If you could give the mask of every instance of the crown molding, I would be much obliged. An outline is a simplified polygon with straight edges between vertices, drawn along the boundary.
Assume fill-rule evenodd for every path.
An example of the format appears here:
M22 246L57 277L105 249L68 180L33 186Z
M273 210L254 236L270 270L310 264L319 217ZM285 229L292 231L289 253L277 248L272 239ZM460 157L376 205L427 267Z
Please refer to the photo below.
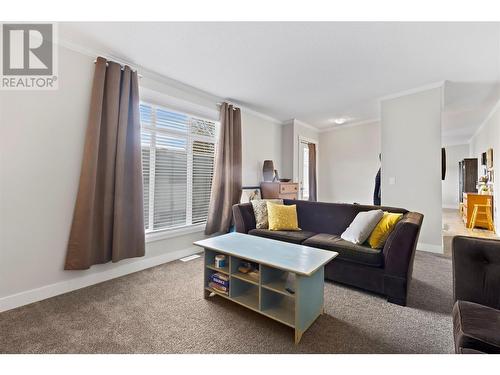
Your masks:
M165 85L188 94L200 97L213 103L215 109L218 102L225 101L235 105L245 112L276 124L282 125L283 121L261 112L255 110L239 103L237 100L233 100L221 97L171 78L159 73L158 73L132 61L128 61L105 52L95 49L87 48L62 38L60 38L56 43L65 48L92 58L93 60L97 56L102 56L106 58L131 67L132 69L136 70L145 78L157 81Z
M377 100L380 102L393 99L404 96L415 94L421 92L426 91L437 88L441 88L444 87L446 81L440 81L436 82L410 89L394 93L381 97Z
M470 138L468 142L470 143L479 133L485 126L487 122L491 119L495 112L500 109L500 101L499 99L495 105L494 105L492 109L489 113L485 119Z
M319 128L305 122L294 118L293 121L299 124L299 125L312 130L316 132L319 132L320 130Z
M363 120L351 123L348 123L344 125L339 125L332 127L328 128L320 129L320 133L325 133L333 131L335 131L358 126L370 124L380 123L380 119L376 118L371 119Z
M224 99L207 92L158 73L132 61L121 58L100 50L85 47L62 38L59 37L58 44L68 49L95 59L97 56L101 56L109 60L115 61L121 64L127 65L136 70L145 78L155 80L170 87L184 92L204 98L215 103Z
M442 147L447 147L464 146L469 146L470 144L470 142L465 139L461 139L451 142L443 142Z
M284 126L296 124L312 130L316 132L320 132L320 129L314 126L297 119L293 118L291 119L285 120L280 123Z
M284 126L288 125L292 125L296 123L299 125L312 130L316 132L320 132L321 129L305 122L297 119L296 118L292 118L281 122L282 125Z
M259 112L250 108L240 104L236 101L226 100L228 102L238 107L243 111L245 112L261 118L267 121L274 123L274 124L283 125L284 123L283 121L275 118L266 114Z

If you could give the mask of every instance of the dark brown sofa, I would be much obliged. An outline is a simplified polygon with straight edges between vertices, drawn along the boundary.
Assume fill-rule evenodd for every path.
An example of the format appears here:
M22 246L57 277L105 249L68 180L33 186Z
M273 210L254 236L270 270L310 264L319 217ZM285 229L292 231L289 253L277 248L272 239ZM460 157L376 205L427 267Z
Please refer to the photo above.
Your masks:
M496 240L458 236L453 238L452 243L454 299L453 316L454 340L456 353L464 354L473 353L493 353L500 354L500 241Z
M296 204L300 231L272 231L264 229L256 229L256 225L252 205L248 203L233 206L233 212L236 231L239 232L338 252L339 256L325 266L325 279L350 285L387 296L389 302L405 306L406 302L408 286L411 279L415 250L423 218L422 214L405 210L400 208L288 200L284 200L284 205ZM358 213L379 208L390 212L403 214L403 219L399 221L394 230L390 235L383 249L373 249L367 246L356 245L340 238L341 233L346 229Z

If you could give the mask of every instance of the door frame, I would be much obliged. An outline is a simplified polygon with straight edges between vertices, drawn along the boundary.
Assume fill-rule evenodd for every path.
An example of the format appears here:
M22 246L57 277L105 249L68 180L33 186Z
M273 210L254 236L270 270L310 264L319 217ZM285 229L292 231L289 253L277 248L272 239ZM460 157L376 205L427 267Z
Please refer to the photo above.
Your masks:
M299 135L298 134L297 151L297 180L299 184L299 194L298 199L302 200L302 171L303 169L300 163L301 159L301 155L300 148L302 143L310 144L309 143L315 144L316 148L316 164L315 166L316 170L316 174L317 196L319 196L319 167L318 169L319 163L319 141Z

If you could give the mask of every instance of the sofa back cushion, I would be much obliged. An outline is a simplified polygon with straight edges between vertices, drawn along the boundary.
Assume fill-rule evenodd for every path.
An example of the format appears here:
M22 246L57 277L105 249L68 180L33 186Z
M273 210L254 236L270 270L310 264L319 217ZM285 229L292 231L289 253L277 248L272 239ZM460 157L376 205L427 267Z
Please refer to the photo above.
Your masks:
M288 205L295 204L297 207L298 222L299 226L302 230L318 233L326 233L340 235L344 232L359 212L367 211L377 209L393 213L400 213L405 214L409 211L399 208L381 206L361 205L338 203L314 202L295 200L288 200L284 199L284 204Z
M296 207L295 205L290 205L276 204L272 202L267 202L267 203L269 230L274 231L298 231L302 230L298 227L298 223Z
M404 214L396 213L384 212L383 218L379 221L377 225L371 233L368 239L368 243L372 249L373 248L381 249L384 245L391 232L393 231L396 225L402 218Z
M383 211L379 209L375 210L372 210L360 212L357 214L355 218L348 227L341 235L341 238L347 241L351 242L355 244L361 244L365 242L384 215Z
M269 227L268 215L267 202L275 203L279 204L283 204L283 199L255 199L251 201L254 214L255 215L256 229L268 229Z

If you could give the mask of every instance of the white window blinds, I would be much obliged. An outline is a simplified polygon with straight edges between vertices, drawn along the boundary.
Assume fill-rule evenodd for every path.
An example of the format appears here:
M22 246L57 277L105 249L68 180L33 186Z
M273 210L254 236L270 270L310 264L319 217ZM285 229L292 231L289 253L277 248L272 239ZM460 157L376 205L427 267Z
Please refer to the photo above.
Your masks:
M144 192L144 208L145 228L147 232L198 224L206 222L213 174L216 136L216 123L142 102L140 107Z

